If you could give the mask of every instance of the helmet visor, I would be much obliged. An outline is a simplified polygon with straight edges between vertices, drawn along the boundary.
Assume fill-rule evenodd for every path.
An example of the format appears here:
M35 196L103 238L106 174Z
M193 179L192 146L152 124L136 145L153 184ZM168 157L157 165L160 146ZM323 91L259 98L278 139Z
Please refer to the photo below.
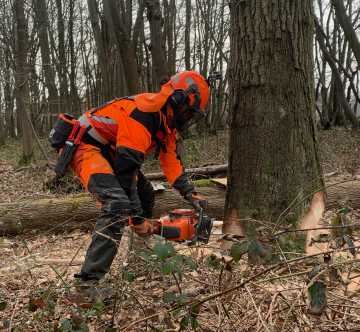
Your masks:
M204 118L204 114L199 110L194 108L187 108L183 110L178 112L175 116L174 121L175 126L178 131L184 131L188 129L193 125L199 121Z

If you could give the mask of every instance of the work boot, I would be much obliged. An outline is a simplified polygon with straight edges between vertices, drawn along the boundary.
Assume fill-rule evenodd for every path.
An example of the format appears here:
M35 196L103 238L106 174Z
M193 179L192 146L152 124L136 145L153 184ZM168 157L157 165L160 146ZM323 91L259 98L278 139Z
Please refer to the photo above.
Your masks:
M74 283L74 287L77 294L78 295L83 298L86 302L93 303L100 301L105 303L110 301L115 294L114 290L110 287L106 287L102 281L96 280L89 280L75 279Z

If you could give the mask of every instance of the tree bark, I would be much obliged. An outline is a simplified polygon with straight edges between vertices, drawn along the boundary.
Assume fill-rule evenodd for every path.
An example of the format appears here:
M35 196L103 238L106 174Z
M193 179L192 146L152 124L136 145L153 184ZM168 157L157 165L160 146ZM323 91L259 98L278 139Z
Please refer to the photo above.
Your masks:
M17 234L23 231L34 230L56 230L71 229L83 227L89 228L93 227L92 221L94 221L99 212L94 199L90 196L86 194L75 195L62 198L52 198L0 204L0 234ZM178 208L190 208L189 204L184 201L179 194L173 190L166 190L164 193L157 193L156 204L154 210L154 217L158 217L165 212ZM212 198L207 212L213 216L222 217L225 193L223 189L219 190L213 187L207 188L199 188L199 193Z
M161 15L160 0L145 0L145 4L147 9L147 16L149 23L150 27L151 49L152 60L153 74L153 90L158 91L160 87L160 82L164 81L169 79L168 67L165 54L165 50L163 46L163 40L161 24L162 17Z
M67 105L68 99L68 91L67 68L66 50L65 45L65 27L63 10L62 5L62 0L56 0L57 14L57 21L58 43L58 50L59 54L58 67L58 73L60 84L60 89L61 103L60 107L63 109L69 105Z
M345 36L349 43L351 48L353 51L357 61L359 65L360 63L360 43L355 30L353 26L352 25L351 19L347 16L346 11L344 4L344 0L331 0L331 2L335 10L336 16L344 32Z
M42 63L42 68L44 72L45 84L49 94L48 100L50 108L50 112L55 115L58 113L58 93L55 81L55 74L53 69L52 64L50 53L50 48L49 44L48 31L49 25L48 14L45 0L38 0L33 2L34 6L35 17L36 25L38 33L41 55ZM51 127L52 123L49 124Z
M235 2L231 4L231 37L232 79L231 83L232 107L231 132L230 136L228 189L226 201L224 232L236 232L254 236L253 224L240 221L249 218L273 221L295 201L299 203L296 209L281 221L289 222L300 219L311 200L311 193L323 187L322 172L318 157L316 136L313 116L315 108L314 95L313 54L313 9L311 0L280 0L275 2L255 0Z
M191 0L187 0L185 1L186 7L186 12L185 31L185 66L186 70L191 70L191 65L190 61L191 57L190 38L191 18Z
M83 194L58 198L34 199L8 203L0 203L0 235L11 234L18 234L25 231L41 230L56 231L70 230L80 228L91 229L99 212L94 199L89 195ZM360 180L328 187L327 209L334 209L346 206L356 209L360 209ZM205 211L209 216L222 219L224 213L225 191L223 188L215 186L197 188L198 192L209 199L209 208ZM176 208L189 208L189 205L181 199L178 193L172 190L166 190L165 192L156 194L156 203L154 212L154 216L157 217Z
M87 0L88 5L89 15L95 41L97 56L97 60L100 68L101 78L101 92L103 100L104 101L108 100L112 94L111 88L112 84L111 84L110 63L109 59L110 55L107 51L107 45L105 43L99 22L98 7L96 0Z
M75 10L74 6L76 1L70 1L69 6L69 11L68 34L69 49L70 57L70 73L69 77L70 85L70 99L71 113L75 115L81 115L80 104L80 100L77 86L76 82L77 74L76 70L77 64L77 60L75 47L74 32Z
M333 56L327 49L325 41L324 33L319 23L315 17L316 35L319 45L324 56L324 60L328 63L330 67L332 72L333 78L336 84L335 89L336 96L340 99L339 103L340 103L344 111L346 117L351 124L355 127L359 127L359 122L356 116L353 112L346 98L344 90L344 86L342 82L341 76Z
M10 62L9 56L10 50L8 49L5 53L5 57L4 62L5 60L4 75L4 92L5 114L5 118L7 130L7 136L14 138L16 137L15 129L16 125L15 126L14 111L14 95L13 88L11 83Z
M104 1L103 5L105 18L110 30L113 34L118 51L121 56L122 63L124 70L128 93L130 95L138 93L140 85L139 82L139 77L136 59L136 49L135 47L136 41L131 39L131 27L127 26L125 20L121 18L124 17L125 13L121 16L118 11L115 1ZM143 7L140 3L140 7L138 15L142 14Z
M17 112L20 119L22 132L22 136L23 154L21 162L26 163L30 162L33 153L32 134L32 130L30 124L30 115L28 114L29 104L28 72L27 63L28 42L27 31L27 25L24 8L24 0L15 0L14 5L14 10L16 29L16 48L15 57L16 71L15 78L16 90L15 88Z
M168 73L170 76L176 73L176 66L177 44L178 46L177 39L177 35L176 31L177 27L176 24L177 14L177 10L176 1L174 0L167 1L163 1L163 4L165 16L165 28L164 34L166 35L167 49L167 55Z
M0 147L4 145L5 145L6 131L4 119L3 113L1 111L0 113ZM1 94L0 95L0 106L2 101ZM2 56L1 51L0 49L0 56ZM0 84L0 88L2 88L1 86Z

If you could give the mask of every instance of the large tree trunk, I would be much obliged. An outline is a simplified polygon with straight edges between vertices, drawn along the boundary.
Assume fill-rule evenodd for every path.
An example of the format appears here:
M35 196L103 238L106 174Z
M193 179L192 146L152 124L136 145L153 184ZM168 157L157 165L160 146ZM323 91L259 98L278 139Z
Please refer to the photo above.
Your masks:
M77 75L76 71L77 65L77 59L75 46L75 42L74 38L77 38L74 34L74 27L75 15L74 11L75 1L70 1L69 8L68 36L69 49L70 57L70 73L69 77L70 85L70 100L71 110L72 114L79 115L81 114L80 105L80 98L78 92L77 83Z
M316 137L313 116L315 108L314 96L313 53L313 9L311 0L280 0L275 2L259 0L234 2L231 6L231 22L232 34L231 38L232 66L232 115L229 156L228 190L226 202L224 232L245 233L250 236L254 234L253 224L242 220L249 218L275 221L295 200L298 204L281 221L289 222L297 220L304 214L311 199L311 194L323 187L322 173L318 157Z
M86 194L80 194L78 195L70 196L59 198L34 199L0 204L0 235L9 234L17 234L23 231L40 230L56 231L71 230L77 228L91 229L99 212L96 206L95 200L90 196ZM333 209L346 206L356 209L360 208L360 180L328 187L327 209ZM197 188L198 192L209 199L209 208L205 211L210 216L222 219L224 211L225 191L223 188L210 186ZM189 205L181 199L178 193L172 190L167 190L164 192L156 194L156 203L154 212L154 216L157 217L176 208L189 208Z
M338 20L344 32L345 36L349 43L352 50L353 51L357 61L359 65L360 63L360 43L357 36L356 32L353 26L352 25L351 19L347 16L346 10L344 4L344 0L331 0L331 2L335 10L337 20Z
M186 7L186 12L185 31L185 46L184 44L185 50L185 66L186 70L191 70L191 65L190 61L191 57L190 38L191 18L191 0L187 0L185 1Z
M5 124L4 119L3 113L1 111L0 113L0 147L5 144L6 132ZM0 95L0 105L1 103L1 93ZM1 89L1 84L0 87Z
M58 52L59 56L58 63L58 78L60 82L60 94L61 98L60 105L61 109L64 109L68 107L68 88L67 67L67 63L65 43L65 26L63 8L63 4L62 0L56 0L57 16L58 45Z
M1 110L0 112L0 147L5 144L6 132L5 121L5 117L3 112ZM4 52L1 48L0 51L0 68L4 66ZM2 93L0 93L0 105L2 105ZM1 81L0 86L0 90L3 90L3 84ZM2 74L0 77L1 78L2 78Z
M50 50L48 34L49 22L48 18L48 14L45 0L38 0L33 2L34 5L35 19L39 40L40 50L41 52L42 66L44 73L45 83L46 89L47 87L49 97L48 98L50 113L55 115L51 118L51 122L54 120L55 116L58 112L59 108L58 107L58 93L55 81L55 74L54 72L50 54ZM52 123L49 124L51 127Z
M14 111L14 94L12 85L11 80L11 72L10 74L11 67L10 54L9 56L10 50L10 45L8 45L8 49L5 50L4 59L5 64L4 71L4 95L5 113L5 117L7 132L7 136L14 138L16 137L15 129L16 125L15 126Z
M163 42L161 24L162 17L161 15L160 0L145 0L145 4L147 9L147 16L149 23L150 27L151 49L152 58L153 76L153 90L158 91L160 87L160 82L164 81L169 79L168 68L165 54L165 50L163 46Z
M176 73L176 61L177 43L176 26L177 10L175 0L162 0L164 15L164 37L166 38L167 50L167 55L168 73L170 76Z
M100 68L101 92L102 102L106 101L111 97L112 93L112 88L111 80L112 76L110 71L111 63L109 60L111 52L108 52L109 46L105 43L110 40L104 37L107 33L107 31L102 31L99 22L98 6L96 0L87 0L88 5L89 15L95 41L97 56L97 60Z
M336 63L334 59L334 54L330 53L326 46L325 39L326 36L319 23L315 17L316 31L316 36L321 50L324 56L324 60L328 63L331 69L334 81L335 81L335 89L336 97L338 98L341 105L344 111L346 117L351 124L355 127L359 127L359 122L356 116L352 110L346 98L344 90L344 85L342 81L341 75L337 67Z
M20 120L21 124L23 151L22 162L27 163L31 160L33 152L32 136L32 132L30 124L30 115L28 114L29 102L28 76L27 59L28 46L27 25L24 8L24 0L16 0L14 4L16 31L16 52L15 56L16 72L15 78L16 90L15 88L16 98L17 114Z
M115 1L104 1L103 5L104 15L110 30L114 37L118 51L121 56L121 58L125 76L125 80L127 84L127 91L130 95L138 93L140 85L139 82L139 77L136 59L136 39L131 37L131 26L125 23L131 22L132 17L126 17L126 14L123 10L120 16L120 14ZM143 7L141 3L138 15L142 15Z

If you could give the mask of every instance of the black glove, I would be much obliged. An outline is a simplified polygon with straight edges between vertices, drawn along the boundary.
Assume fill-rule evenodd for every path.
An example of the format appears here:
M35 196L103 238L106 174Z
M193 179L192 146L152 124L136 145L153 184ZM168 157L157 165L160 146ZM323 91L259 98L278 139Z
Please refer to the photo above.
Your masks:
M134 231L136 233L141 237L145 237L153 234L155 229L153 224L147 219L139 216L135 216L130 218L130 226Z
M196 210L206 209L208 205L208 201L203 197L199 195L195 192L189 192L191 193L187 193L184 197Z

